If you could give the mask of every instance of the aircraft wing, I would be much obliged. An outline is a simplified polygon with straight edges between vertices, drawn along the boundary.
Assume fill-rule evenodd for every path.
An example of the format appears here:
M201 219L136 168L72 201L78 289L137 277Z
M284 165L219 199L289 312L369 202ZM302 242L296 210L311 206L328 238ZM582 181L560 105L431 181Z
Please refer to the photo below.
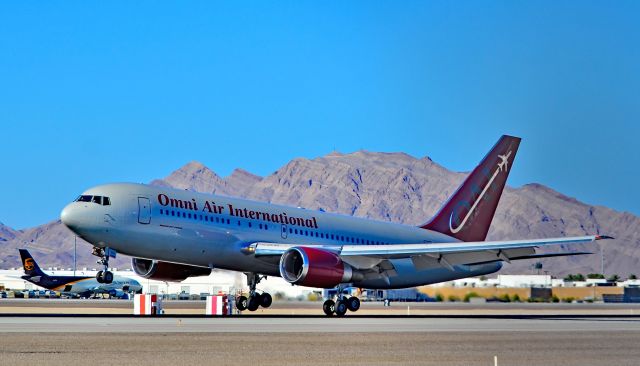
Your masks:
M357 268L371 268L378 265L382 262L391 259L411 258L416 268L420 269L426 267L435 260L447 268L453 269L453 265L464 264L475 264L491 262L500 260L510 262L511 260L530 259L540 257L591 254L586 252L569 252L550 254L536 254L535 249L554 245L569 245L592 242L596 240L612 238L607 236L580 236L542 239L471 242L428 243L410 244L356 245L319 245L272 243L257 242L251 245L247 251L252 252L257 256L279 256L292 247L312 247L329 251L339 255L342 260Z

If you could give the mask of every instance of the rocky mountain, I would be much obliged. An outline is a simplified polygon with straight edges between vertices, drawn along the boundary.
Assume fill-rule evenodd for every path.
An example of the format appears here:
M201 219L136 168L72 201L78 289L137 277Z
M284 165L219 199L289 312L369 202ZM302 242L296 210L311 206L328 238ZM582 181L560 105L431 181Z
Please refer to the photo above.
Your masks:
M221 177L201 163L191 162L162 179L152 181L154 185L239 197L382 220L414 225L422 223L432 216L465 177L465 173L451 172L427 157L418 159L402 153L379 153L360 151L350 154L333 153L314 159L295 159L268 176L261 177L237 168L229 177ZM604 207L588 205L538 184L531 184L518 188L506 187L487 239L538 238L599 233L613 236L617 239L570 249L593 251L598 255L555 258L542 261L544 270L556 275L580 272L585 273L600 272L600 248L604 249L605 273L625 275L632 273L640 274L640 218L628 213L615 211ZM39 227L14 233L14 238L0 244L0 267L17 266L15 247L23 246L34 248L46 266L70 267L73 253L73 235L57 221ZM95 267L95 258L89 254L89 245L78 240L79 266ZM506 265L501 273L531 273L532 261L521 261ZM122 267L128 265L128 258L118 258L114 265Z
M5 242L14 239L17 233L16 231L0 222L0 242Z

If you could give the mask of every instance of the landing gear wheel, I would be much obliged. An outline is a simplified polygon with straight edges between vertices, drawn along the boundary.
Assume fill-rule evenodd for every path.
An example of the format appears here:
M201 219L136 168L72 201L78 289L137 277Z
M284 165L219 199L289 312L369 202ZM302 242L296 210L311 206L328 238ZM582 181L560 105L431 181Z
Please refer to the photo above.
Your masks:
M346 301L342 300L338 300L335 305L335 314L339 317L341 317L345 315L348 309Z
M94 247L92 253L94 255L100 257L100 259L97 263L102 265L104 269L97 273L96 278L99 283L104 283L109 284L113 282L113 273L109 271L109 257L111 252L111 256L115 258L115 251L108 248L102 248Z
M250 311L255 311L259 308L260 304L259 300L261 300L255 295L249 297L248 302L247 309Z
M260 307L261 306L267 308L271 306L272 302L272 298L270 294L268 293L264 293L259 296Z
M346 300L347 306L349 311L355 312L359 310L361 303L360 305L360 300L356 297L351 297Z
M239 311L243 311L247 309L248 301L247 297L243 296L239 296L236 300L236 307Z
M247 277L247 284L250 290L248 299L246 307L249 311L253 311L257 310L260 306L267 307L271 306L272 300L271 295L264 293L261 295L256 292L256 286L262 279L266 279L266 276L262 276L256 273L248 272L250 273L245 273Z
M332 300L326 300L323 305L323 310L326 316L331 316L334 314L335 310L335 302Z
M104 271L103 274L103 279L104 283L109 284L113 282L113 273L109 271Z

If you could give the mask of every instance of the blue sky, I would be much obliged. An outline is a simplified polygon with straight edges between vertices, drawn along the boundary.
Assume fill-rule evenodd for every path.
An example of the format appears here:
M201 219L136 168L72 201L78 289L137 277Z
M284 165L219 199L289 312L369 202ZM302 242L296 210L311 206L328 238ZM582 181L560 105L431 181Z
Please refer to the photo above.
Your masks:
M335 150L403 151L417 157L428 156L452 170L471 170L503 132L524 137L509 184L515 186L537 181L585 202L640 214L638 141L640 137L640 2L485 1L353 2L66 2L2 2L0 10L0 221L15 228L31 227L57 218L62 206L91 185L115 181L145 182L165 176L191 160L199 160L224 177L237 167L265 176L295 157L317 157Z

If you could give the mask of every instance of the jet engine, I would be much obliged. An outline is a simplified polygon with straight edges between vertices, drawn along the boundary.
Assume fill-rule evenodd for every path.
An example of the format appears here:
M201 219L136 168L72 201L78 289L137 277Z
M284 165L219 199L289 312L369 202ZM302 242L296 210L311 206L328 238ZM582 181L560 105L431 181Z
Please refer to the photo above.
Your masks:
M135 273L143 278L161 281L180 282L190 277L204 276L208 276L212 270L208 268L158 261L138 258L132 258L132 267Z
M343 262L337 254L326 250L308 247L293 247L284 252L281 257L279 266L280 276L288 282L293 284L311 287L332 288L341 283L347 283L360 277L358 273L354 273L353 268L348 264Z

